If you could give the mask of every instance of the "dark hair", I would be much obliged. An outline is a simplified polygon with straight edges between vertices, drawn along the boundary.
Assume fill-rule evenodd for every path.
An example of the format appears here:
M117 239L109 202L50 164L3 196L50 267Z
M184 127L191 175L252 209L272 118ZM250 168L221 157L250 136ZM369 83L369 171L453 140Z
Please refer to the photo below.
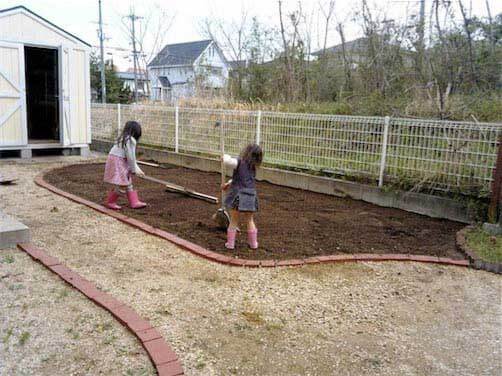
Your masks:
M138 142L141 137L142 133L141 126L137 121L127 121L125 124L121 134L117 139L117 144L122 146L122 148L125 148L127 142L132 136Z
M241 160L247 162L250 166L251 168L255 168L260 166L262 162L263 158L263 153L262 148L258 145L254 143L250 143L243 149L240 155Z

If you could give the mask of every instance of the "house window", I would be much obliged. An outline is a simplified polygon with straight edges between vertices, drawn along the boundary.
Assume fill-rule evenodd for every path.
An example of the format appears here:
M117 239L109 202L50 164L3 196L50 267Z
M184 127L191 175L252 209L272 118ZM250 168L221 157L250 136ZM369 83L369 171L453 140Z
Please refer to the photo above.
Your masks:
M212 74L217 75L221 75L222 73L222 68L220 67L211 67L210 70Z

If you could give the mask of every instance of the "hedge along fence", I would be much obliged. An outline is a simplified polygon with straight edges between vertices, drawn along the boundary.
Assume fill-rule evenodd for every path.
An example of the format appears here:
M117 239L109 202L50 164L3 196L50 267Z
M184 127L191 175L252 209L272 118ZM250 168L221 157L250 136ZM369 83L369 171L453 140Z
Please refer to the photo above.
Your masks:
M496 160L498 141L502 134L502 124L462 122L380 117L340 116L331 115L188 108L136 105L92 104L92 139L104 141L114 141L126 120L138 120L144 129L141 144L188 154L199 154L216 157L220 152L219 142L220 130L214 125L220 121L224 130L225 152L236 155L248 142L258 142L265 150L265 164L342 176L349 180L362 178L380 186L397 185L409 189L451 193L459 193L484 197L489 194L493 168Z

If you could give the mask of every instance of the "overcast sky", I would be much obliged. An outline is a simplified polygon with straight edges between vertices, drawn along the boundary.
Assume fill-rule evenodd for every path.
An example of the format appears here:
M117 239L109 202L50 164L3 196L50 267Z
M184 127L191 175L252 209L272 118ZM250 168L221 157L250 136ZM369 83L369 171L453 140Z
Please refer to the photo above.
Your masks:
M261 22L271 25L278 25L277 0L103 0L103 15L105 26L106 46L125 49L107 49L109 56L112 52L114 61L122 71L133 65L127 57L130 46L123 24L125 15L129 14L132 5L139 16L147 16L159 7L173 17L173 23L164 39L169 43L182 42L203 39L201 23L204 18L217 17L228 21L240 19L243 10L250 16L257 16ZM98 46L97 28L98 12L98 0L0 0L0 8L6 8L18 5L23 5L61 27L93 45ZM375 12L400 21L407 16L418 12L419 0L367 0ZM336 5L336 19L345 25L347 41L361 36L361 28L350 21L361 0L337 0ZM472 9L472 14L482 17L487 16L485 0L463 0L464 4ZM329 0L301 0L302 7L307 14L314 14L320 3L326 4ZM502 12L502 0L488 0L493 16ZM298 4L298 0L283 0L285 11L292 9ZM339 43L339 38L333 28L329 37L329 44ZM318 48L317 36L313 35L313 47ZM426 0L428 12L433 0ZM147 44L152 45L152 41L148 39Z

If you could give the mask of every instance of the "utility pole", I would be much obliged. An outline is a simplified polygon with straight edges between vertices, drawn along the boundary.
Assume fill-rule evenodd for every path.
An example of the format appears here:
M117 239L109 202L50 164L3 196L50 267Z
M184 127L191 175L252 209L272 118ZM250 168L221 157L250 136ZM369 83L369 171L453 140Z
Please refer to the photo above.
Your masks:
M135 15L133 10L131 10L131 14L127 16L131 22L131 27L132 49L133 58L134 82L134 99L136 103L138 100L138 68L139 64L138 59L138 52L136 49L136 44L135 25L135 21L143 18Z
M100 50L100 54L101 60L100 64L101 76L101 95L102 103L106 103L106 83L105 74L104 51L104 35L103 31L102 10L102 4L101 0L97 0L99 1L99 30Z

